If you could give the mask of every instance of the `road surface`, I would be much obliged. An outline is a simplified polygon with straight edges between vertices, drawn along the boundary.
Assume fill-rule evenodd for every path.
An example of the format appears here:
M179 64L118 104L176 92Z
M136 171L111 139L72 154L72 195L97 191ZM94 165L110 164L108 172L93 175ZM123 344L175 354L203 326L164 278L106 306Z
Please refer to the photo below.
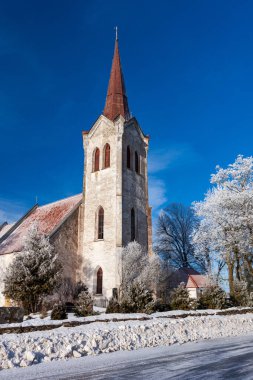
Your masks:
M31 367L5 370L0 372L0 380L34 380L90 380L94 379L98 380L105 379L119 380L140 379L156 380L175 379L183 380L202 379L228 379L253 380L253 334L246 337L229 338L212 340L196 343L189 343L182 345L175 345L167 347L147 348L134 351L125 351L86 357L78 359L71 359L67 361L61 361L39 364Z

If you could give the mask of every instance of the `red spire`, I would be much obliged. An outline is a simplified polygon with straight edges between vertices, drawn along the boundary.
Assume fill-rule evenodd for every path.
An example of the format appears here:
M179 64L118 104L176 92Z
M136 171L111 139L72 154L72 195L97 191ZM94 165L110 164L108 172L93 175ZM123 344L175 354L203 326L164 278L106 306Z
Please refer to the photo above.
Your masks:
M116 36L114 54L111 71L107 94L105 107L103 114L111 120L114 120L118 115L122 115L127 121L130 117L129 110L124 81L123 74L121 66L118 43L117 32L116 30Z

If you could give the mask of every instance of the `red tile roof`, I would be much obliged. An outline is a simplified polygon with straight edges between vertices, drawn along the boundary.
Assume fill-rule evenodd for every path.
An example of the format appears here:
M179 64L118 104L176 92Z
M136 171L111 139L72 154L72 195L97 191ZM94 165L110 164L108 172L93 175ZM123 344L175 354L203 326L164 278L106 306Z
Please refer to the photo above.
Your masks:
M176 278L178 282L178 283L183 282L186 284L186 288L203 288L208 286L208 280L207 276L201 274L195 270L190 268L180 268L176 273Z
M14 252L18 252L22 250L23 246L23 239L26 235L28 230L32 223L37 222L39 230L43 233L47 235L51 235L64 220L80 203L82 199L82 193L74 196L39 207L35 208L17 227L15 230L0 243L0 255Z

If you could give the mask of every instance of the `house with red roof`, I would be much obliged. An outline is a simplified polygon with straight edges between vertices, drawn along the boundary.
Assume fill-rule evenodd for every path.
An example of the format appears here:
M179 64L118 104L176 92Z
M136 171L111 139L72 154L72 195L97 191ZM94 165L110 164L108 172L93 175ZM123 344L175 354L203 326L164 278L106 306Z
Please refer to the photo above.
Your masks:
M209 281L207 276L202 274L191 268L179 268L174 274L172 278L172 286L173 288L177 287L180 283L184 283L189 293L190 298L194 299L198 299L201 294L205 288L209 286Z

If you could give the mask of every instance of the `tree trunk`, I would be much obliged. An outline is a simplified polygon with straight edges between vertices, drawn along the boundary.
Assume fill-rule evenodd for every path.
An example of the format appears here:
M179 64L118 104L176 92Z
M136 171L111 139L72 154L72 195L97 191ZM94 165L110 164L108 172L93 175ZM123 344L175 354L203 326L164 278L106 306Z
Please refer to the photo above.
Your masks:
M234 294L234 276L233 278L234 265L230 263L229 265L228 263L228 268L229 282L230 296L233 296Z

